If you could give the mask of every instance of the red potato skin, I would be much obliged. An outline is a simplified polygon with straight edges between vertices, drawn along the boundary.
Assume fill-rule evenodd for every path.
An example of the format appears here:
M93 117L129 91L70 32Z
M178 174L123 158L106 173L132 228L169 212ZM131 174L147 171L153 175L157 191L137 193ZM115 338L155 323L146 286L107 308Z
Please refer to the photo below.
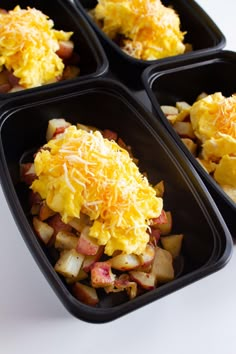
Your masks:
M155 227L157 224L157 228L159 224L166 224L168 220L167 219L167 218L166 214L164 210L163 209L159 217L152 219L152 227L156 228Z
M117 141L118 137L117 133L112 131L108 129L106 129L102 131L102 133L103 137L109 140L112 140Z
M31 190L30 189L29 196L29 206L32 207L34 205L40 205L42 203L42 199L40 195L38 194L40 193L36 193Z
M72 292L75 297L82 302L86 304L91 306L95 306L98 304L99 300L97 296L93 296L87 292L83 285L84 284L76 283L75 283L72 288Z
M11 87L12 86L8 83L3 83L5 84L0 84L0 93L8 93L10 91Z
M31 163L24 163L26 164L21 164L21 180L28 185L31 185L33 182L37 177L38 176L34 173L26 173L29 171L33 164Z
M101 287L108 286L114 283L114 279L113 275L111 271L111 265L106 262L95 262L91 270L91 282L93 287L96 288Z
M75 65L75 66L79 65L80 61L80 57L78 53L74 52L73 52L71 56L69 58L63 59L64 64L67 65Z
M59 44L59 48L56 53L61 59L67 59L71 57L74 49L74 43L72 41L68 40L69 41L60 41Z
M99 261L102 256L104 251L104 247L102 246L100 246L97 252L94 256L86 256L83 263L82 268L85 272L89 272L92 268L95 263Z
M62 221L61 216L59 214L55 214L55 215L48 219L48 221L47 221L50 226L53 227L54 231L54 237L60 231L65 231L70 232L72 231L72 227L70 225L66 224Z
M53 139L54 138L59 134L65 133L64 132L67 127L68 126L64 126L62 127L58 127L55 131L53 135Z
M151 227L150 236L150 242L155 248L158 243L160 239L161 234L160 230L152 228Z
M88 240L85 236L84 238L82 232L81 235L79 238L78 243L76 249L78 253L81 253L85 255L92 256L96 255L97 251L98 253L99 246L94 244Z
M12 88L20 85L19 84L20 79L15 76L12 72L8 71L7 70L8 81Z

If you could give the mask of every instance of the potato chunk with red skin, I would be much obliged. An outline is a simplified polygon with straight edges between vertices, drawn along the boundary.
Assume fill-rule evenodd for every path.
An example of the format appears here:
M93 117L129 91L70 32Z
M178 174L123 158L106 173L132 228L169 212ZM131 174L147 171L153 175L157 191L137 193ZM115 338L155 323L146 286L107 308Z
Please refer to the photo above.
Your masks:
M102 256L104 252L104 247L102 246L100 246L96 254L94 255L89 255L85 256L85 258L83 264L83 269L85 272L89 272L92 268L95 263L95 262L99 261Z
M95 289L93 288L78 282L74 284L72 288L72 292L75 297L86 305L95 306L98 304L99 300Z
M81 253L85 255L96 255L97 251L98 253L99 246L96 241L96 240L89 236L90 227L88 226L86 226L82 231L78 240L78 245L77 243L76 250L80 253Z
M151 290L155 288L155 275L140 271L130 271L129 273L131 277L131 279L137 283L138 285L147 290Z
M108 261L112 268L122 271L126 271L137 268L138 267L141 265L141 262L138 256L134 254L120 254L118 255L113 257Z
M25 183L30 186L37 177L36 172L35 174L34 164L32 163L22 163L20 166L20 174L21 180Z
M54 230L54 237L60 231L65 231L70 232L72 231L72 227L70 225L63 222L61 217L59 213L56 214L48 219L47 222Z
M91 283L94 288L105 287L110 285L114 283L115 277L115 276L112 272L110 264L106 262L96 262L93 266L91 270Z
M71 57L74 50L74 43L70 40L63 40L59 41L59 48L56 53L61 59L67 59Z
M33 220L33 226L36 233L43 243L46 245L48 244L53 236L54 231L53 228L46 223L40 220L36 217L34 217Z

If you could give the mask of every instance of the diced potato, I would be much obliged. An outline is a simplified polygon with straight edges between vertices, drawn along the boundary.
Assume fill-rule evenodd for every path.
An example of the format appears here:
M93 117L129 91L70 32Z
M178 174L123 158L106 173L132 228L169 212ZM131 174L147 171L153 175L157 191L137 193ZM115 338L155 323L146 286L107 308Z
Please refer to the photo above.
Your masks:
M159 247L156 247L155 256L154 260L150 274L152 274L155 278L155 284L160 283L165 283L170 281L174 279L174 275L173 260L171 253Z
M96 290L93 288L78 282L74 284L73 289L72 291L74 296L79 300L87 305L94 306L96 306L99 301L99 299L97 295Z
M173 127L177 134L182 138L187 138L194 139L196 138L191 124L190 122L178 122L178 121L174 123Z
M20 176L22 181L28 185L31 185L32 183L37 177L35 173L34 163L22 163L20 166Z
M173 125L176 121L178 116L179 115L173 114L168 114L170 115L166 115L166 117L169 123Z
M84 228L84 227L89 225L90 223L89 215L88 217L86 214L80 213L80 217L78 218L73 218L69 223L69 225L73 227L76 231L81 232Z
M162 180L153 187L154 188L156 192L156 196L159 197L163 198L161 197L163 197L165 188L164 187L164 181Z
M59 57L63 59L67 59L71 57L74 49L74 43L70 40L62 40L60 41L59 42L59 48L56 53Z
M133 254L121 254L119 255L118 255L109 259L109 263L110 263L112 268L122 271L127 271L135 268L141 265L141 263L138 256Z
M85 255L96 255L97 251L98 253L99 245L97 244L97 240L94 238L89 236L89 232L90 228L89 226L85 226L81 233L79 238L78 239L78 243L76 247L76 250L80 253L84 254Z
M193 155L196 156L197 148L197 144L191 139L187 138L183 138L181 139L184 144Z
M155 285L155 276L152 274L147 273L140 271L130 271L129 273L131 277L132 281L133 280L139 285L143 288L147 290L151 290L154 289Z
M170 233L172 228L172 213L170 211L166 211L165 213L167 218L167 222L165 223L161 223L163 224L156 225L157 229L160 230L161 235L166 235Z
M153 246L149 244L148 243L144 251L144 252L139 255L138 256L138 257L140 261L141 266L145 265L146 266L147 266L152 263L153 260L155 255L155 251Z
M66 128L71 125L69 122L65 121L65 119L61 118L57 118L49 120L48 125L48 126L46 134L46 140L48 141L52 139L53 137L59 133L63 132L65 129Z
M189 121L189 119L190 111L188 110L183 110L179 112L177 116L176 114L176 120L174 121L178 122Z
M203 92L197 96L196 101L198 101L208 96L208 94L204 92Z
M137 284L136 282L130 280L130 278L128 274L122 274L116 279L115 280L113 285L106 288L105 289L105 290L107 293L112 292L126 291L130 299L136 298L138 289Z
M81 268L77 276L76 277L72 277L66 278L65 279L68 284L72 284L77 282L81 280L87 279L89 275L88 274L87 272L86 272Z
M104 247L103 246L99 246L99 248L96 254L94 255L86 255L83 263L82 267L85 272L89 272L94 264L96 262L100 260L101 256L102 256L104 251Z
M196 158L196 159L199 163L204 169L206 172L210 174L210 173L214 172L217 166L217 164L211 161L207 161L200 158Z
M42 221L46 220L50 217L56 214L57 213L53 211L53 210L49 208L45 201L43 202L42 203L40 207L39 214L39 216L38 214L40 220Z
M33 220L33 226L36 233L43 243L47 245L51 239L53 235L54 231L54 229L46 223L40 220L36 217L34 217Z
M170 252L171 253L173 258L175 258L179 255L181 251L183 238L183 234L172 234L174 235L170 235L161 237L161 243L164 249Z
M187 102L183 101L177 101L176 103L176 107L177 107L179 111L189 111L191 107Z
M112 273L111 269L111 265L107 262L96 262L93 266L91 270L91 282L92 286L96 288L109 286L109 285L113 284L113 283L115 279L115 275Z
M70 232L72 231L72 227L70 225L63 222L60 214L58 213L57 213L51 217L47 220L48 224L54 229L54 235L56 236L57 233L61 231L66 231Z
M177 115L179 113L178 109L174 106L168 105L161 105L161 109L166 116L169 115Z
M159 225L162 224L166 224L168 221L166 213L162 208L162 211L160 215L159 216L159 217L152 219L152 223L151 224L152 228L159 228Z
M55 241L55 245L54 243L55 248L63 250L67 250L71 249L76 248L78 241L78 237L74 234L70 232L64 231L59 231L56 236Z
M78 253L75 249L71 249L71 250L62 251L59 259L56 263L54 267L55 270L62 275L69 278L77 277L78 274L82 265L84 259L84 255Z

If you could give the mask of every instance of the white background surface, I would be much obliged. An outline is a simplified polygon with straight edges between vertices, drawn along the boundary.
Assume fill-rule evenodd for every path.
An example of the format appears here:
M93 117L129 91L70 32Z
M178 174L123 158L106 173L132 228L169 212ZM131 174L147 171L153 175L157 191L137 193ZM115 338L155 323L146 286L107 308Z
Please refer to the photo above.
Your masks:
M0 221L0 325L0 354L16 354L21 353L28 354L97 353L124 353L197 354L236 354L236 257L235 250L232 258L226 267L210 276L158 301L119 319L111 323L96 325L83 322L73 317L66 311L53 292L41 273L24 243L7 206L5 199L0 188L0 202L1 206ZM236 2L232 0L199 0L199 2L217 24L225 35L227 40L227 49L236 50L236 31L235 24Z

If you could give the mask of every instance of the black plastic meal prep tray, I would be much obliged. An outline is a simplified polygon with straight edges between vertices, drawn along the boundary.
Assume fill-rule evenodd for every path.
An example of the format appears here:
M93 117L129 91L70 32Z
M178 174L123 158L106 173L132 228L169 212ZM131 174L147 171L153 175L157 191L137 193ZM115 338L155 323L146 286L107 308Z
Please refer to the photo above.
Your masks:
M236 53L229 51L219 51L215 53L208 54L201 58L193 59L180 59L174 63L157 64L145 69L142 78L147 93L152 103L153 112L156 116L154 126L156 120L160 121L185 154L190 162L194 166L211 193L229 228L233 238L236 238L236 225L235 221L236 213L236 205L233 201L206 171L189 151L182 142L180 138L161 110L161 105L175 105L177 101L185 101L191 104L196 100L197 96L203 92L210 94L217 92L221 92L226 97L231 95L236 92L236 83L234 74L236 71Z
M0 108L0 177L3 190L16 223L29 250L51 286L68 311L81 320L94 323L101 323L114 320L175 291L215 272L225 266L231 256L232 248L232 239L223 219L209 193L193 167L162 125L157 120L154 130L151 125L153 120L151 113L136 99L131 91L121 84L113 80L99 78L87 80L64 86L46 89L42 92L31 92L24 96L9 98ZM177 278L171 282L161 286L132 300L128 300L122 293L109 294L101 294L101 302L94 308L86 305L77 300L71 293L67 285L60 276L55 272L53 267L55 260L46 247L42 245L33 230L29 213L28 196L28 189L20 180L20 163L32 161L32 156L45 142L45 136L48 120L59 117L63 117L71 123L79 123L95 126L99 129L110 129L117 132L120 137L133 148L134 156L138 158L140 170L147 173L150 183L156 183L163 179L165 184L164 205L165 210L171 210L173 217L173 233L184 233L184 238L181 264L176 270Z
M224 35L214 22L202 8L193 0L186 1L178 0L163 0L162 3L166 6L173 7L179 15L181 24L181 30L187 32L185 36L185 43L191 43L193 50L184 54L156 60L141 60L130 56L121 50L119 46L106 35L98 26L94 21L88 12L95 7L98 1L94 0L72 0L75 5L84 16L96 32L109 58L109 60L112 71L116 73L121 80L131 87L137 86L141 87L142 85L139 79L143 69L153 64L165 62L173 62L180 56L184 56L185 58L198 56L215 51L224 47L226 42Z
M74 51L79 57L79 64L74 64L80 68L80 75L72 79L69 79L20 91L9 93L0 93L0 102L8 98L9 95L14 96L20 96L25 94L34 90L40 91L45 89L45 87L49 86L51 87L64 85L72 81L79 81L90 78L98 77L103 75L108 71L109 63L103 48L94 31L81 14L73 5L70 0L55 0L51 1L35 0L11 0L13 1L2 0L0 5L2 9L13 10L18 4L22 9L26 9L27 7L34 8L41 11L51 19L54 23L54 29L69 32L73 32L71 39L74 44Z

